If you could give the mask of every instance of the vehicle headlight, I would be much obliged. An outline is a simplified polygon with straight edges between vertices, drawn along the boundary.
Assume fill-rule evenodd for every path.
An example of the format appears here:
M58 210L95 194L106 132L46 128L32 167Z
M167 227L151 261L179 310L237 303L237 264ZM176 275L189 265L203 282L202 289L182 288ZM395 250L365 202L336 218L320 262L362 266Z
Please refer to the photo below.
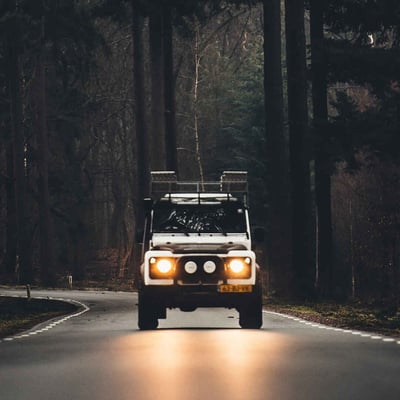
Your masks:
M239 257L237 258L227 259L226 266L228 275L233 278L249 278L251 275L251 258L249 257Z
M150 269L150 276L153 278L164 278L169 277L174 273L175 265L174 261L172 259L168 258L159 258L153 257L149 259Z

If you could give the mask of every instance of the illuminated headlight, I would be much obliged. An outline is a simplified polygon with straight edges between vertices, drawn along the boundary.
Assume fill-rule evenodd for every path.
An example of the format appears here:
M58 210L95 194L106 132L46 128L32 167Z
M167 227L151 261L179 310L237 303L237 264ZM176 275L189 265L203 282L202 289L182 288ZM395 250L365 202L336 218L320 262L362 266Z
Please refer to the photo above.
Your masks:
M251 258L247 257L236 258L228 259L226 263L227 269L228 274L233 278L249 278L251 275Z
M169 277L174 273L175 265L174 261L172 259L166 258L159 258L153 257L149 259L150 267L150 276L153 278L164 278Z

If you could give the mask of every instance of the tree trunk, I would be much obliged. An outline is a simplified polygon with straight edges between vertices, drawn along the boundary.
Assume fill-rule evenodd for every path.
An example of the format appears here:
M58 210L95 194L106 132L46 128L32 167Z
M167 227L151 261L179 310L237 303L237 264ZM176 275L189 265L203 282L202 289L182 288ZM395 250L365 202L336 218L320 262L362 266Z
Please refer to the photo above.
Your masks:
M13 148L11 139L9 137L6 144L6 167L7 175L5 184L6 196L6 234L5 255L2 264L2 269L10 278L14 278L14 276L16 266L17 244L17 224L16 203L15 192L14 177ZM8 125L6 129L11 129Z
M266 222L266 253L269 281L271 288L284 295L288 295L288 289L290 265L290 255L291 251L290 232L289 179L288 158L284 133L284 121L282 83L281 44L281 0L264 0L264 80L266 123L266 134L267 174L266 181L268 197L268 208Z
M132 30L133 38L134 57L133 62L133 75L136 120L135 123L135 138L136 145L134 158L136 161L136 182L134 185L135 191L133 197L135 208L135 227L144 227L144 218L143 199L149 195L150 170L149 165L149 155L146 118L144 72L143 37L143 18L140 14L136 6L136 1L132 0L133 22ZM130 260L133 267L135 284L137 285L139 281L140 253L139 247L134 239Z
M151 79L151 146L151 170L165 170L165 133L164 114L165 110L164 101L164 78L163 23L163 18L162 9L158 8L153 10L150 15L149 22L150 59Z
M30 226L29 219L27 215L26 196L25 155L25 144L23 124L23 112L21 80L21 72L20 51L21 45L19 19L15 0L9 0L8 3L11 17L7 24L6 30L7 48L7 60L6 65L8 65L7 74L10 103L12 132L13 136L15 197L16 197L17 225L17 266L20 284L32 283L33 279L33 271L30 256L30 247L29 232Z
M315 186L317 246L317 288L321 296L328 298L332 296L332 232L331 209L331 186L329 145L327 97L326 66L324 47L324 34L323 30L324 16L324 12L326 5L326 0L310 0L310 6L311 50L312 72L312 96L315 145Z
M199 49L199 28L200 27L196 26L194 52L195 72L193 92L193 111L194 125L195 149L195 155L198 168L199 180L202 185L202 190L204 190L204 176L202 162L200 143L199 128L199 98L198 93L200 77L200 69L201 55Z
M136 145L135 158L137 161L137 195L134 197L141 203L142 199L149 194L149 183L150 177L148 139L146 117L146 101L144 79L144 66L143 43L143 18L136 9L135 4L133 0L133 34L134 56L133 64L134 82L135 114Z
M164 80L165 86L164 90L165 100L165 122L166 158L166 169L178 172L177 153L176 116L175 93L175 81L173 65L173 40L172 17L171 5L165 4L163 9L164 11L163 36L164 40Z
M41 278L43 283L47 285L54 285L55 281L54 241L54 237L52 225L50 197L48 179L49 148L48 139L47 116L46 93L45 61L44 48L45 44L42 42L42 49L38 59L37 70L37 100L36 104L37 110L37 138L38 170L39 174L38 181L39 212L40 248L40 258ZM44 21L42 21L42 35L44 35Z
M293 294L299 298L308 298L313 296L314 278L314 270L312 242L310 180L307 133L308 127L307 104L306 67L305 32L304 25L304 0L285 0L286 18L286 43L288 87L288 108L290 147L290 171L292 199L292 241Z

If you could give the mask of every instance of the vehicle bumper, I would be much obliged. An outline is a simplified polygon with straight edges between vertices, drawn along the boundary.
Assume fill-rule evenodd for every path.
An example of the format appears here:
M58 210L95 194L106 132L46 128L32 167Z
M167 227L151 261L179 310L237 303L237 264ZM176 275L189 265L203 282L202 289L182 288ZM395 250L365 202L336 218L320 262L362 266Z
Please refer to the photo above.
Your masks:
M143 286L140 290L140 294L157 306L169 308L194 309L200 307L214 307L237 308L251 302L256 298L261 297L261 287L258 285L251 285L253 291L242 293L243 292L222 293L218 291L218 285L202 286L177 286Z

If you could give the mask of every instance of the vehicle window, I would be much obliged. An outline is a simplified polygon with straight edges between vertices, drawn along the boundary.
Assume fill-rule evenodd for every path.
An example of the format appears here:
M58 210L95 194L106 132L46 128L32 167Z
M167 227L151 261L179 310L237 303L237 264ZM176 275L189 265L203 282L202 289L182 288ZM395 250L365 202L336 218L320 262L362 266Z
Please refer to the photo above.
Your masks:
M234 206L230 205L180 205L168 203L169 204L161 204L155 207L153 217L153 232L211 233L241 233L246 232L246 221L244 208L236 204Z

